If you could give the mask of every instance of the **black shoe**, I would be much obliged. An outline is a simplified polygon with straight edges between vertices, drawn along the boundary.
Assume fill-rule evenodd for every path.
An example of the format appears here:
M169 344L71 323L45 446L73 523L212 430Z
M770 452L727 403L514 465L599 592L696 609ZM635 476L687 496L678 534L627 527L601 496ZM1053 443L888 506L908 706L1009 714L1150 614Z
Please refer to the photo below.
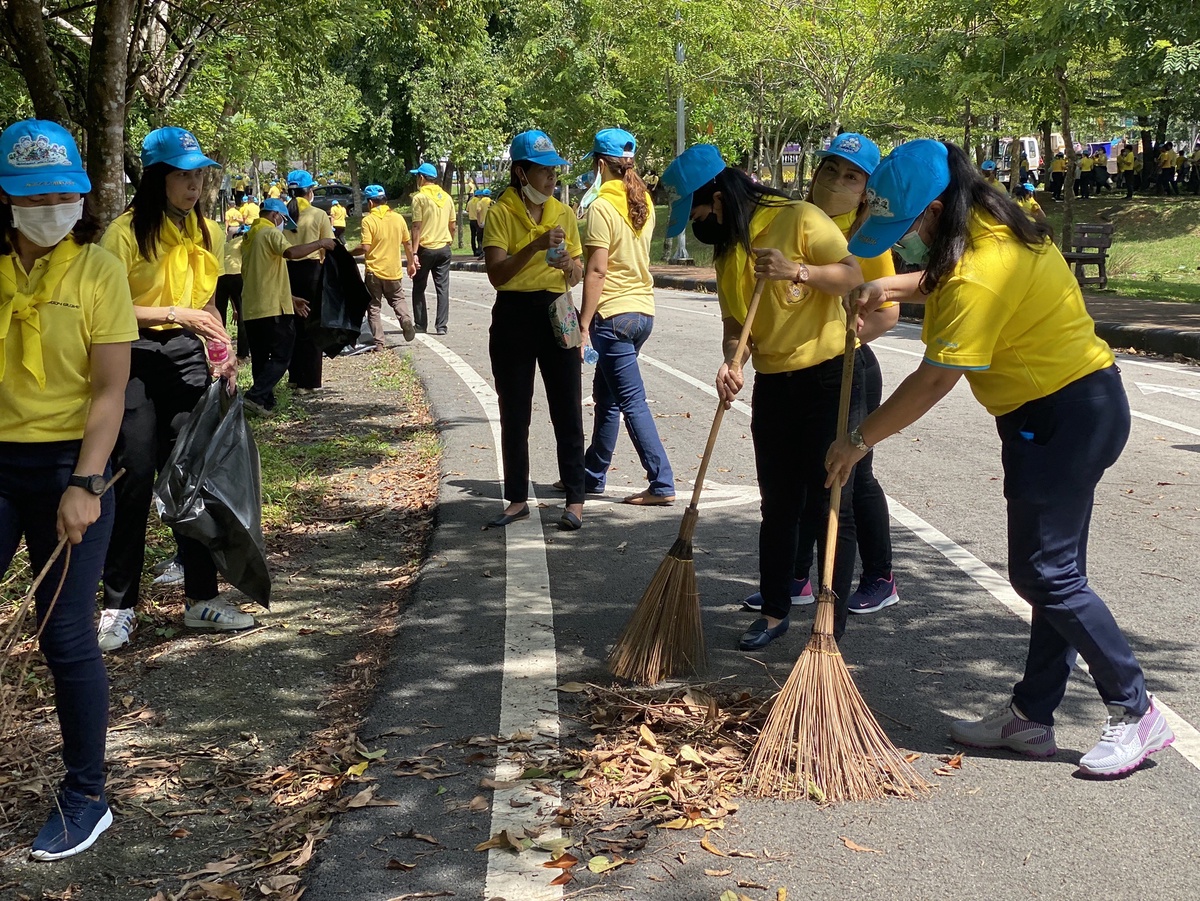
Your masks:
M437 330L436 334L440 336L448 335L448 329L443 328Z
M561 531L575 531L581 529L582 525L582 519L569 511L564 511L558 523L558 529Z
M744 633L739 643L739 649L745 651L753 651L765 649L769 644L786 633L789 627L789 619L785 618L774 628L769 627L766 618L760 618L754 622L746 633Z
M511 514L502 514L489 522L482 528L485 530L492 528L502 528L514 522L528 518L531 513L527 504L515 513Z

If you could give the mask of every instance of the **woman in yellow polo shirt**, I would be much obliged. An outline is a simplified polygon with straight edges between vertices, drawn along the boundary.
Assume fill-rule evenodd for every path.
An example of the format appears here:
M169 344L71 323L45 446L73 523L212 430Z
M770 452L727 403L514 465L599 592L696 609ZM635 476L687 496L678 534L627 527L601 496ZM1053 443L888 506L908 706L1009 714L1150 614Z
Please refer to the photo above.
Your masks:
M501 527L529 516L528 495L529 469L528 433L532 411L535 368L541 371L556 439L559 473L567 501L558 528L569 531L581 528L584 497L584 441L581 390L581 359L579 349L560 347L551 328L548 309L555 299L582 278L581 247L573 211L553 197L558 167L567 165L544 132L533 130L516 135L511 144L511 182L489 213L481 242L489 280L497 290L489 338L489 349L500 412L506 510L488 526Z
M1097 337L1071 269L1050 241L1048 228L987 188L962 150L953 144L921 139L901 146L883 161L868 182L870 215L849 246L862 254L890 247L924 271L867 282L850 297L866 313L889 301L925 303L925 355L920 365L860 427L828 449L829 480L842 480L870 448L921 418L965 375L976 398L995 416L1001 441L1008 520L1008 573L1014 588L1034 609L1025 675L1004 707L982 720L954 722L950 736L959 743L1044 757L1056 753L1052 715L1062 700L1077 653L1084 658L1109 714L1100 742L1079 761L1081 774L1109 778L1129 771L1174 740L1170 729L1146 688L1144 673L1107 607L1086 581L1086 548L1095 488L1106 469L1117 460L1131 430L1129 405L1111 349Z
M585 488L590 494L603 492L623 417L649 483L647 488L623 499L627 504L656 506L673 503L676 492L672 469L648 406L637 357L652 331L654 319L653 281L649 268L649 250L655 223L654 206L635 166L636 139L628 131L606 128L595 135L593 150L587 155L595 158L600 189L586 213L586 260L580 325L585 349L590 344L598 354L593 384L594 416L592 440L585 454Z
M859 264L848 252L844 235L827 215L811 203L791 200L782 192L754 182L742 170L726 166L716 146L697 144L673 161L662 176L662 184L676 194L666 235L679 235L691 218L696 239L713 246L724 331L724 361L716 377L720 398L729 405L744 386L740 365L730 368L757 278L769 280L750 332L755 375L751 425L761 502L759 545L761 617L753 622L739 643L742 650L761 650L788 631L798 538L802 529L811 537L819 532L828 514L829 492L824 486L823 449L835 437L847 323L840 297L863 280ZM839 514L847 524L838 535L833 588L840 599L849 599L855 559L855 536L851 512L852 488L847 486ZM843 633L848 611L844 600L836 606L835 636ZM855 365L855 400L861 392L861 365Z
M125 265L140 333L134 344L121 433L113 456L114 465L127 471L115 488L116 517L104 575L104 606L99 629L102 650L113 651L127 644L137 622L135 611L144 561L145 535L155 477L167 460L179 431L211 381L204 342L227 344L226 360L212 374L236 380L236 362L214 301L219 266L209 225L195 210L203 185L203 169L218 165L203 154L193 134L181 128L167 127L150 132L142 145L143 180L126 211L107 228L101 243ZM195 628L238 629L252 626L255 620L218 595L217 570L209 553L197 540L176 534L184 575L185 625Z
M42 570L63 537L70 542L69 558L61 554L35 593L39 643L54 679L65 774L49 818L32 845L31 857L49 862L85 851L113 821L104 796L108 689L106 673L93 624L96 591L112 529L114 501L103 489L111 471L108 460L120 426L132 341L138 334L121 263L94 243L101 229L85 202L91 186L71 134L54 122L25 120L0 133L0 571L7 570L23 536L34 574Z

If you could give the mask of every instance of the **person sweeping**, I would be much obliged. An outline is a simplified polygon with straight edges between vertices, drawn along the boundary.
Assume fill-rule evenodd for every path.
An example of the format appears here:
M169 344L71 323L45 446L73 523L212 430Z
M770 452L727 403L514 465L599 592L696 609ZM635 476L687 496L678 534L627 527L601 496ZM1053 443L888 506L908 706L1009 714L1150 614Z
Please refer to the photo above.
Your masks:
M1008 571L1012 586L1032 606L1032 628L1024 675L1003 707L980 720L953 722L950 736L961 745L1012 750L1035 758L1055 755L1054 712L1062 701L1077 653L1085 660L1109 714L1098 743L1079 760L1080 774L1110 778L1130 771L1175 739L1147 687L1144 672L1107 606L1087 582L1086 550L1095 489L1105 470L1117 460L1130 434L1130 410L1111 348L1097 336L1071 269L1050 242L1049 229L990 188L957 145L920 139L900 146L878 167L868 182L869 217L850 243L851 251L867 256L892 249L923 271L868 282L852 291L849 299L866 315L888 301L925 304L925 355L920 365L860 427L827 449L828 483L848 479L853 466L875 445L921 418L963 378L995 420L1001 442L1008 524Z
M720 398L728 408L743 387L742 360L733 357L757 278L768 281L751 333L755 374L751 426L762 506L759 546L762 616L751 624L738 645L743 650L761 650L788 631L792 582L802 518L815 520L805 526L810 536L819 533L829 511L822 452L835 435L846 326L840 296L862 282L861 268L847 249L846 238L826 214L808 202L792 200L775 189L754 182L743 171L726 165L716 147L696 144L670 164L662 176L663 184L676 193L667 230L668 237L678 235L691 219L694 238L713 247L724 330L724 359L715 381ZM849 485L842 498L842 516L848 526L839 534L834 589L839 599L836 636L844 631L854 565L855 538L850 511L852 490ZM854 391L861 390L861 366L855 366Z

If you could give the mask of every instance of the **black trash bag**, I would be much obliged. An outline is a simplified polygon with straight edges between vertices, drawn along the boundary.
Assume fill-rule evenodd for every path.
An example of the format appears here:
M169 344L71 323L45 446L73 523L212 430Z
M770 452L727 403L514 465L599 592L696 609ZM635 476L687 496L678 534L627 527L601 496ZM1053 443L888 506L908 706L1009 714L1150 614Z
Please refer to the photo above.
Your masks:
M341 351L357 342L370 298L354 258L340 242L333 250L327 251L322 269L322 288L319 301L309 313L305 327L310 340L330 358L338 357Z
M259 453L248 426L240 393L230 396L223 378L209 386L184 426L154 488L157 511L162 521L183 535L195 539L209 550L219 571L235 588L268 609L271 587L261 523L261 481Z

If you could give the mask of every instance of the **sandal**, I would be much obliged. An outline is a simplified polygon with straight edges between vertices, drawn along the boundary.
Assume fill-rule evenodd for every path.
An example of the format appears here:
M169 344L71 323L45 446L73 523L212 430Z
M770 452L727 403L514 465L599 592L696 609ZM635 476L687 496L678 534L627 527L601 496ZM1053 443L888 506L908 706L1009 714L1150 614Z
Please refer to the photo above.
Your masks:
M675 495L666 496L652 494L648 489L623 499L622 503L639 506L661 506L672 505L676 499Z

